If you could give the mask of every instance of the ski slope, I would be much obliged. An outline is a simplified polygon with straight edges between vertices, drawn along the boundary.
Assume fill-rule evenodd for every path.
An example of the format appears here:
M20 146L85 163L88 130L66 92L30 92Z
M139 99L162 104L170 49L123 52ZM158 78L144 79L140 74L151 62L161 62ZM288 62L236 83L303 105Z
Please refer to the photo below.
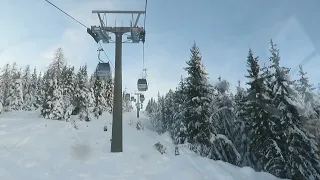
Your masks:
M191 152L186 149L180 148L180 156L174 156L174 147L168 135L160 135L147 129L137 131L135 123L130 126L129 122L136 122L135 112L124 114L123 126L124 138L124 153L110 153L111 121L111 115L106 114L98 120L94 119L92 122L84 122L76 121L79 130L74 129L72 123L58 121L39 118L39 112L15 112L0 114L0 180L72 180L104 180L108 179L121 180L194 180L270 180L278 179L268 173L259 173L255 172L250 168L241 168L219 161L215 161L200 157ZM159 141L167 147L167 153L162 155L152 146ZM141 121L146 125L146 127L150 126L148 119L142 115ZM108 131L104 133L103 128L105 124L108 126Z

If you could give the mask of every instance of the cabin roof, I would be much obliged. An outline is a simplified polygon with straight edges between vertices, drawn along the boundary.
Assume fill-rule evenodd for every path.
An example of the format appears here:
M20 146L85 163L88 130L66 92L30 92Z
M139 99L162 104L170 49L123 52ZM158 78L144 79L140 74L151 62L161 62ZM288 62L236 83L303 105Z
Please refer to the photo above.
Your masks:
M110 71L110 66L109 62L105 63L99 63L97 66L96 70L99 71Z

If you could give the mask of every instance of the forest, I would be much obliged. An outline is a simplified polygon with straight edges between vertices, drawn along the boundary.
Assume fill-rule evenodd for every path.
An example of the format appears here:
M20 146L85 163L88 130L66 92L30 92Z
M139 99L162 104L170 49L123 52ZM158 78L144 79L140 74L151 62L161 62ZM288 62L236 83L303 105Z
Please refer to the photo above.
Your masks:
M146 112L151 119L154 130L160 134L169 133L176 145L186 145L193 151L201 156L216 160L225 161L240 167L249 166L258 171L268 172L278 177L296 180L320 180L320 167L319 148L318 144L320 140L319 131L320 95L316 90L317 88L309 82L307 75L303 70L302 66L299 67L299 78L292 80L289 75L290 69L281 65L281 59L277 45L271 39L270 44L269 65L259 65L259 56L255 56L250 48L243 62L247 64L246 83L242 84L238 82L236 93L230 93L230 83L220 78L216 84L210 84L208 80L208 74L205 70L199 48L195 43L191 48L190 59L184 69L187 73L187 77L182 77L175 90L170 90L164 95L158 94L157 101L153 98L148 101Z
M278 177L296 180L320 180L319 133L320 95L309 81L306 73L300 65L299 79L293 80L289 77L290 69L282 66L279 51L276 44L271 41L270 46L269 65L259 65L259 57L254 55L250 48L247 57L243 57L243 62L247 64L246 83L238 83L236 93L231 93L229 81L220 78L216 84L210 84L203 64L199 47L194 43L190 50L191 54L184 69L187 73L187 77L182 77L175 90L170 90L165 94L158 93L158 97L149 99L144 113L150 117L154 130L160 134L169 133L176 145L184 145L201 156L216 160L225 161L240 167L249 166L258 171L268 172ZM71 115L78 116L80 120L88 122L98 118L104 113L112 113L113 97L113 81L111 77L106 82L87 72L87 66L83 65L78 69L68 65L62 49L58 48L55 53L55 57L45 72L38 72L36 68L28 66L21 68L15 63L7 64L1 69L0 78L0 112L25 111L39 110L39 117L53 120L70 121ZM123 111L127 112L133 109L131 101L127 101L123 97Z
M82 66L76 71L74 67L67 64L62 48L58 48L55 53L54 59L47 69L43 74L40 72L38 73L36 68L32 69L29 65L24 68L18 68L17 63L7 64L1 69L0 80L0 112L25 110L24 111L40 110L40 116L44 118L49 119L69 121L71 115L78 115L80 120L90 121L94 118L99 118L103 112L112 113L113 97L113 80L111 76L107 81L101 80L93 74L89 75L88 74L86 65ZM133 109L131 102L124 99L123 102L123 111L129 111Z

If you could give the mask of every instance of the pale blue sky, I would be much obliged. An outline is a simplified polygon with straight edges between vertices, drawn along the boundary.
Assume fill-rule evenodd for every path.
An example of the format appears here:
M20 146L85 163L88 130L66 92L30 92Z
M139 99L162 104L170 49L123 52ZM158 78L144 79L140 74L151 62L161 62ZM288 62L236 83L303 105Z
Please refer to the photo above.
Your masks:
M271 0L267 1L259 0L225 0L221 1L215 0L149 0L147 12L145 56L145 64L148 69L149 91L145 93L147 99L156 96L158 91L165 93L170 88L175 88L184 72L185 63L189 58L191 45L195 40L201 51L206 69L210 75L210 81L216 81L219 75L235 86L237 80L245 81L246 67L246 58L249 46L255 54L260 56L261 61L267 62L268 48L270 38L274 39L275 43L279 44L283 65L294 68L313 51L314 42L310 41L301 25L301 21L315 31L319 28L319 15L316 11L320 4L313 0L300 1L296 0ZM92 73L98 63L97 56L97 51L98 46L88 34L84 28L66 16L43 0L1 0L0 5L0 19L2 24L0 30L0 66L6 63L15 61L20 65L30 64L43 71L46 66L51 62L54 50L59 46L64 49L69 64L79 66L86 63ZM143 10L145 0L50 0L55 4L88 26L98 25L98 18L90 13L94 10ZM136 92L136 83L142 71L142 44L123 44L123 88L127 87L128 92ZM320 64L319 57L314 57L305 66L313 83L317 84L319 80L317 74ZM113 26L115 18L119 26L124 19L123 23L128 25L127 17L121 16L112 16L107 19ZM104 44L105 49L114 65L114 44ZM319 36L311 39L316 40Z

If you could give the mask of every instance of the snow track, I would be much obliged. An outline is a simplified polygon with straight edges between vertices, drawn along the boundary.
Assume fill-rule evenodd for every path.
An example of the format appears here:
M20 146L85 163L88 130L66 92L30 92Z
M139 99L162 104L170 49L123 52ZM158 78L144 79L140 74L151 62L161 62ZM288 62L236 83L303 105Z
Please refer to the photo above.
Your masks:
M58 179L79 180L89 179L92 180L108 179L121 180L133 180L137 179L144 180L182 179L187 180L203 180L216 179L229 180L238 179L242 180L259 179L263 180L270 179L277 179L272 176L265 173L258 173L242 168L235 167L226 163L211 160L199 157L187 149L180 148L181 155L177 156L174 155L174 147L169 136L165 134L159 136L158 134L147 129L143 130L137 130L134 122L131 126L128 121L137 122L134 112L130 114L124 114L123 130L124 136L124 153L110 153L111 120L111 116L106 114L101 118L88 123L84 122L76 121L79 130L74 130L72 123L38 118L39 112L16 112L0 114L0 179L11 180L54 180ZM153 147L158 141L167 148L167 153L162 155ZM141 121L147 125L149 120L142 115ZM107 123L109 131L103 131L103 126Z

